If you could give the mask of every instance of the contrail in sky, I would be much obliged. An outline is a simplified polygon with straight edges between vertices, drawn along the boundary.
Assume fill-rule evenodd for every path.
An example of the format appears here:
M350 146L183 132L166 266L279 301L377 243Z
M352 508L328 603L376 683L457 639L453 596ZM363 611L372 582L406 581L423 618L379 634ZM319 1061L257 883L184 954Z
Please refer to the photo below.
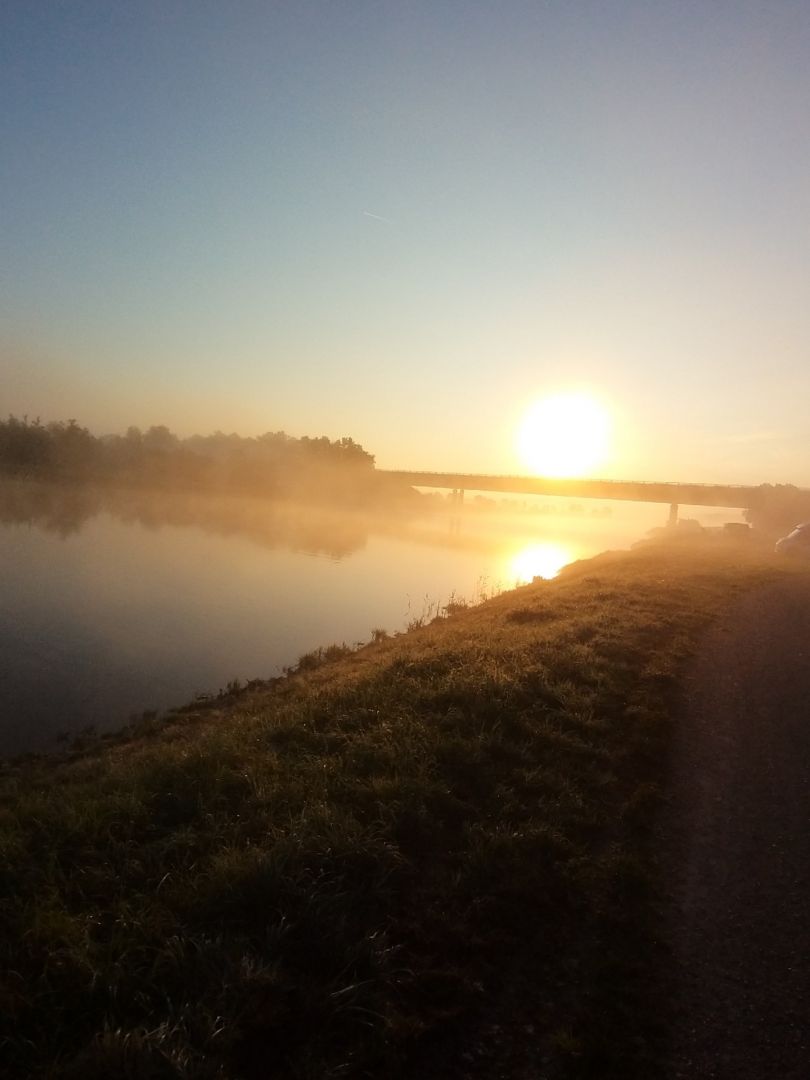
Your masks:
M393 225L394 223L391 219L377 214L366 211L362 211L363 215L373 219L387 223Z

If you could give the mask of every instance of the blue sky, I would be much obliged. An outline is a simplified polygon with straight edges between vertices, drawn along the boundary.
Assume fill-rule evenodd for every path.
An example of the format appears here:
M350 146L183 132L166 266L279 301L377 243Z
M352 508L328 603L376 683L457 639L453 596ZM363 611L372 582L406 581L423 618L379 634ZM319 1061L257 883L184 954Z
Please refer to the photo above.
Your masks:
M606 403L614 414L615 452L603 475L810 484L810 7L806 3L350 2L11 2L0 14L0 228L0 363L5 411L54 418L74 416L98 433L163 422L178 431L352 435L388 466L515 472L514 431L531 401L567 389L588 390Z

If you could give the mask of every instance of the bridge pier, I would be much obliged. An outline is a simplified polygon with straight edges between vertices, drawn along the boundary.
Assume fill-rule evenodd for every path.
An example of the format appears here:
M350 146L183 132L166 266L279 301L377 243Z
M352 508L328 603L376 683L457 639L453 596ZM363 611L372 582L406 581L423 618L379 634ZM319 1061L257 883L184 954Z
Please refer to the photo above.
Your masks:
M668 526L674 527L678 522L679 505L673 502L670 505L668 521Z

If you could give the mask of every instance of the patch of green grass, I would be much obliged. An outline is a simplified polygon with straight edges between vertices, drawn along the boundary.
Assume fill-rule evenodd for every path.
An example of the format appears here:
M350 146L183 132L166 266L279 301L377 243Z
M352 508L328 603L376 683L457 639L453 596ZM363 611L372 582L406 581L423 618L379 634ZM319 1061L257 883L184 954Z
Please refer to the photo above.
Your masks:
M375 632L368 647L331 646L302 658L287 678L245 688L176 717L135 725L118 741L4 766L0 797L0 1044L12 1075L32 1077L277 1077L517 1075L527 1070L551 1076L649 1077L655 1036L648 1005L655 954L649 829L661 781L670 707L680 671L706 624L741 590L783 572L755 552L717 547L646 550L581 563L552 582L534 584L466 609L457 603L406 636Z

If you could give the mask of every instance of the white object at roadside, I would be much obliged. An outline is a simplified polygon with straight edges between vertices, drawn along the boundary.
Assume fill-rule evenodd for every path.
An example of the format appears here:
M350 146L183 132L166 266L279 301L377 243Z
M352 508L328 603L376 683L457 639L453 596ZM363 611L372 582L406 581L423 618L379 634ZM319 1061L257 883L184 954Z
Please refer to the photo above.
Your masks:
M801 555L810 557L810 522L805 522L794 527L792 531L776 542L775 553L789 555Z

